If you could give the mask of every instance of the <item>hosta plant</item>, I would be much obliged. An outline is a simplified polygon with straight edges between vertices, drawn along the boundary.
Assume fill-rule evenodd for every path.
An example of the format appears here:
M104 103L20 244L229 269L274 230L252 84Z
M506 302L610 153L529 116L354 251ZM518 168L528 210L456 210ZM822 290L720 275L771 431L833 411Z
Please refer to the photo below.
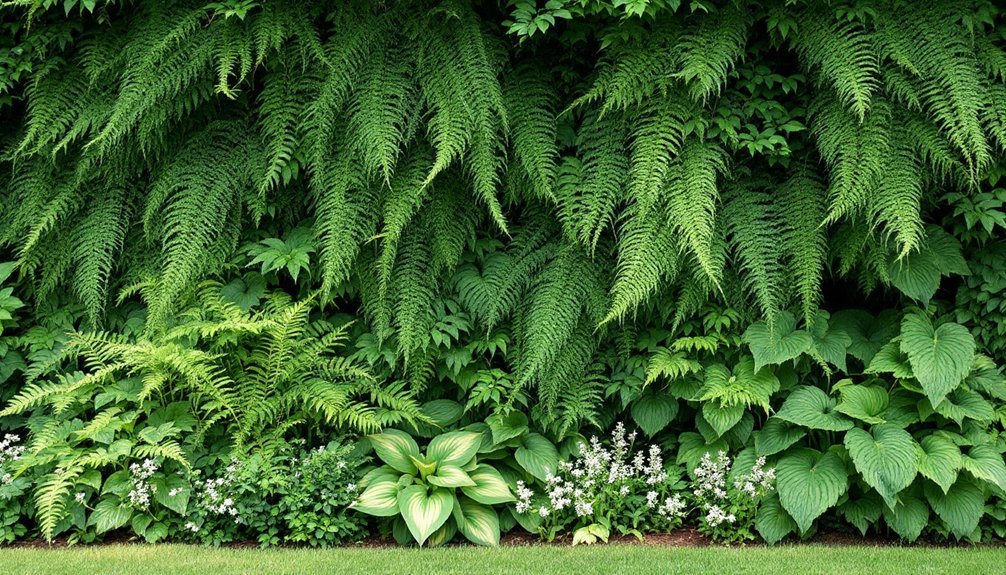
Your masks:
M376 455L385 464L367 473L361 482L365 488L353 506L358 511L380 517L395 517L394 536L401 542L410 538L420 545L426 544L435 545L448 541L459 531L469 540L479 545L497 545L500 537L500 520L495 506L513 502L515 498L500 472L493 466L478 460L477 454L484 437L482 433L471 431L454 431L438 435L430 441L424 453L410 434L394 429L389 429L380 434L368 436Z

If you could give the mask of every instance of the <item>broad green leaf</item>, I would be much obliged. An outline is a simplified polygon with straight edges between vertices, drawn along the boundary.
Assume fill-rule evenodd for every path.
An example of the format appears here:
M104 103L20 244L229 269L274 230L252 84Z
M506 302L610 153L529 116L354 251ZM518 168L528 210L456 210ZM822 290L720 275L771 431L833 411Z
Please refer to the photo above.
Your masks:
M883 388L878 386L847 385L839 388L841 398L835 410L855 419L871 424L880 424L885 422L883 416L888 406L889 399L887 391Z
M885 311L875 318L867 312L860 310L843 310L835 313L831 319L831 325L833 329L841 330L850 336L851 341L848 347L848 353L862 362L864 366L870 365L875 354L886 344L899 333L899 322L900 316L890 310Z
M462 487L462 492L469 497L479 503L490 505L508 503L516 500L502 476L495 468L485 464L480 464L469 475L476 485Z
M852 337L839 325L833 325L829 323L830 316L825 310L818 310L813 324L810 329L812 340L811 354L843 371L847 370L846 361L848 349L852 342Z
M128 505L119 503L112 498L103 498L98 503L88 519L88 524L94 526L96 533L101 534L122 527L128 523L133 513L133 509Z
M932 297L939 288L941 277L953 274L965 275L969 273L968 267L962 255L960 243L951 235L936 226L928 226L926 241L919 250L903 257L893 257L888 267L888 273L892 284L906 295L922 303L922 307L927 307Z
M403 473L415 475L418 471L412 460L413 457L420 457L419 447L411 436L404 432L393 429L387 429L383 433L367 436L378 457L393 468Z
M414 539L421 545L448 520L451 514L454 502L454 497L448 489L434 488L431 493L426 486L419 485L412 485L402 490L398 495L398 509Z
M898 493L909 486L915 478L918 467L918 456L916 444L908 432L895 426L885 425L876 425L868 432L859 428L850 429L846 434L844 442L855 465L864 480L883 497L888 506L893 507L896 502Z
M762 429L754 433L755 450L758 455L763 456L773 455L787 449L806 435L805 430L776 417L770 417Z
M795 448L783 455L776 465L777 481L777 489L782 506L796 522L801 532L805 533L812 526L815 519L835 505L848 488L848 477L844 462L840 456L833 451L829 451L822 454L809 448Z
M360 495L353 506L355 510L372 515L382 517L398 515L398 505L399 485L397 481L381 478L370 483Z
M961 466L975 477L995 484L1001 489L1006 490L1006 464L1001 453L990 444L971 447L969 451L961 456Z
M463 520L458 522L459 529L466 538L473 543L484 546L495 546L499 544L500 532L499 518L495 510L488 506L480 504L469 499L461 499L459 507Z
M717 402L711 401L702 404L702 415L705 420L719 436L723 436L741 420L745 412L744 405L735 405L724 407L720 406Z
M993 421L996 416L993 406L978 393L974 391L958 388L949 394L936 406L935 411L941 415L961 425L964 419L971 419L985 423Z
M779 364L791 360L810 350L813 343L811 335L805 331L796 329L796 320L790 312L779 312L771 329L765 321L758 321L749 326L742 336L743 341L748 345L754 358L754 371L759 371L764 365Z
M492 440L494 444L500 444L508 440L522 435L528 432L528 419L525 414L517 410L513 410L508 415L494 414L487 418L486 421L491 431Z
M882 510L884 506L883 502L876 492L871 490L861 497L854 499L849 499L839 507L840 513L844 516L847 521L858 529L861 535L865 536L868 528L880 518Z
M888 373L899 379L909 379L914 377L909 358L900 348L898 342L891 342L883 346L876 352L866 370L867 374L881 374Z
M681 464L685 464L688 473L691 474L703 456L707 453L715 455L720 451L729 451L729 446L723 438L713 442L708 442L701 434L693 432L684 432L679 435L678 440L678 450L676 458L676 463Z
M670 394L652 393L647 393L634 402L631 409L631 416L647 436L652 436L664 429L673 419L678 411L678 403Z
M802 386L792 390L780 409L776 414L776 417L785 421L813 429L820 429L832 431L844 431L853 427L853 422L835 410L836 402L817 387Z
M482 434L469 431L456 431L439 435L432 439L427 449L427 457L429 461L436 462L438 466L446 465L463 466L469 462L476 454L481 444Z
M946 493L955 482L961 465L961 452L958 446L946 437L936 434L931 434L921 440L918 447L919 455L919 471L923 476L936 483Z
M522 439L520 445L515 451L514 456L518 464L530 474L541 481L545 481L548 476L557 472L558 458L558 451L551 441L539 434L531 433Z
M962 475L945 494L932 484L926 484L925 495L931 506L953 535L959 539L971 535L977 526L984 512L985 499L981 489L971 480Z
M919 536L929 521L929 508L925 501L913 495L907 494L901 494L896 506L892 508L883 505L883 515L886 523L901 537L910 542L915 541Z
M768 545L773 545L797 529L796 523L783 508L776 493L772 493L761 502L756 515L755 525L758 532Z
M441 465L437 467L436 471L433 475L429 475L426 479L429 483L442 487L453 488L476 485L468 474L459 467L454 465Z
M908 355L914 375L921 385L933 405L938 405L948 393L954 390L969 373L974 360L975 350L975 341L968 329L956 323L945 323L935 328L928 318L920 313L912 313L906 315L902 322L901 339L901 350Z

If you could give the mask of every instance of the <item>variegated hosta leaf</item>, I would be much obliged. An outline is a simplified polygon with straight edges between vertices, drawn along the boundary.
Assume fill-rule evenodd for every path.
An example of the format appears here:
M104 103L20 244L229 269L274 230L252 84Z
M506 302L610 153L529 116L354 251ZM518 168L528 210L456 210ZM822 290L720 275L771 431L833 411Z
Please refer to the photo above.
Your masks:
M461 488L464 494L479 503L490 505L508 503L516 500L502 476L495 468L485 464L479 464L475 470L469 474L475 485L471 486L465 486Z
M455 465L440 465L437 469L435 474L427 476L426 480L431 484L443 487L452 488L467 486L473 486L476 484L467 473L459 467Z
M427 460L442 465L464 466L475 456L482 442L482 433L468 431L456 431L439 435L432 439L427 449Z
M495 510L488 506L480 504L467 498L461 498L455 510L455 516L461 515L462 519L458 521L459 531L470 541L478 545L489 546L495 546L499 544L500 532L499 518Z
M398 505L399 485L397 479L382 477L370 483L360 495L353 506L355 510L372 515L384 517L398 515Z
M393 429L387 429L383 433L367 436L380 459L398 471L408 474L415 474L419 471L411 459L420 457L419 447L411 436L401 431Z
M434 488L431 492L427 486L413 485L402 490L398 494L398 509L406 523L410 532L417 542L421 545L448 520L451 514L454 502L454 498L450 490L441 488Z

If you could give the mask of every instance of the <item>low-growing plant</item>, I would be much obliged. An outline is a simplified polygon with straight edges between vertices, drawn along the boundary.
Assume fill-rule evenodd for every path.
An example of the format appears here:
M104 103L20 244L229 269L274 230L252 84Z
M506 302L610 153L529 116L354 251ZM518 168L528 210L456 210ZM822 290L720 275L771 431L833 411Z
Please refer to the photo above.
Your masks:
M517 485L516 519L526 530L539 533L548 542L565 533L572 533L574 544L607 541L612 532L642 538L644 533L665 532L679 526L685 515L680 468L666 468L659 446L651 445L647 451L632 451L637 432L627 433L620 421L612 433L610 447L605 447L595 435L588 443L580 442L577 454L567 461L559 461L557 474L547 476L541 495L536 496L533 490L522 482Z
M458 530L470 541L479 545L497 545L500 537L500 519L495 506L511 502L515 499L506 481L495 467L479 460L477 455L485 434L472 431L455 431L437 435L431 440L423 454L412 436L399 430L390 429L380 434L368 436L377 456L384 464L366 474L361 483L364 489L353 506L357 511L379 517L395 517L393 532L398 541L403 543L411 539L420 544L439 545L452 539Z

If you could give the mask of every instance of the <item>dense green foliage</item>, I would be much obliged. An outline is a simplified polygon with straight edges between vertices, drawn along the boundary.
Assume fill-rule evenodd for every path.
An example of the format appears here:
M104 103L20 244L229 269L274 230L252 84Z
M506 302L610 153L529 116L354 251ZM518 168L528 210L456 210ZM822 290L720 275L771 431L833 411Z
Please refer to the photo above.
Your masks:
M976 540L1006 536L1006 380L1006 190L1006 13L989 1L642 0L269 2L250 0L152 2L19 0L0 4L0 268L0 432L0 541L36 534L88 541L124 527L145 538L327 545L378 533L434 545L459 534L484 545L517 528L585 542L694 524L719 541L808 537L819 529Z

